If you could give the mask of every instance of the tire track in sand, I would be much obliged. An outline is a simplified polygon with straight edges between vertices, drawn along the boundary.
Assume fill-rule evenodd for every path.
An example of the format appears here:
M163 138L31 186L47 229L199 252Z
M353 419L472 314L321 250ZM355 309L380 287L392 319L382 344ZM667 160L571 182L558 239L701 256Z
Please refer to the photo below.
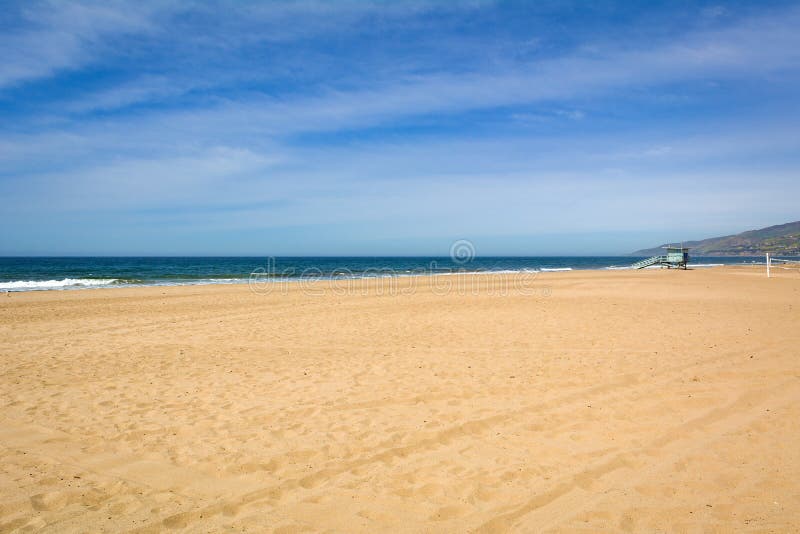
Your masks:
M478 526L474 531L479 533L503 532L518 528L524 531L531 529L538 531L555 526L559 521L576 515L604 496L605 491L617 485L632 486L649 474L676 462L682 457L708 445L721 435L749 424L761 416L764 410L755 411L768 401L774 406L789 403L797 399L797 391L784 386L796 385L796 381L790 379L776 388L766 388L745 393L724 406L712 409L700 416L662 433L647 446L633 451L623 452L578 473L526 501L507 508L492 519ZM716 428L702 440L690 439L709 426ZM648 459L655 457L665 448L670 449L671 454L656 462ZM747 418L728 421L731 416L740 414L744 411L751 414ZM645 464L645 469L638 468L632 477L631 468L641 463ZM769 397L777 392L782 393L776 398ZM611 479L602 480L612 474ZM520 520L524 521L524 526L520 526ZM687 448L686 443L693 443Z

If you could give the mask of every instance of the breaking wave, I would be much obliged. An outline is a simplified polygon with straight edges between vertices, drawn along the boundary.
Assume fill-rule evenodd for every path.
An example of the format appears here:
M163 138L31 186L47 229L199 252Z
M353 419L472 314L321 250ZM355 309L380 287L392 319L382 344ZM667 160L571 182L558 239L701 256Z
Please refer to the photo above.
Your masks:
M0 282L0 290L13 290L18 291L64 289L68 288L97 287L117 284L121 282L119 279L78 279L66 278L61 280L23 281Z

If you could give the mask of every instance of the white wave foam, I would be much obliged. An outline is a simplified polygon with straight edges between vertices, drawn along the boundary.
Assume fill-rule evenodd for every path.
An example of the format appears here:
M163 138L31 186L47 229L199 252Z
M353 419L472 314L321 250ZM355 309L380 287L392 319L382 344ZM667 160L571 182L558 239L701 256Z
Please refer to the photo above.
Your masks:
M525 268L518 269L509 269L489 271L482 271L481 274L529 274L538 273L539 271L535 269Z
M76 279L66 278L62 280L30 281L22 281L0 282L0 290L14 290L18 291L62 289L68 288L89 287L95 287L113 284L118 282L118 279Z
M534 274L539 272L537 269L521 268L519 269L487 270L477 271L462 271L458 270L452 271L444 271L438 272L434 271L428 272L422 272L410 275L411 276L467 276L490 275L515 274Z
M543 267L539 269L543 272L557 272L570 271L574 270L570 267L558 268L545 268Z

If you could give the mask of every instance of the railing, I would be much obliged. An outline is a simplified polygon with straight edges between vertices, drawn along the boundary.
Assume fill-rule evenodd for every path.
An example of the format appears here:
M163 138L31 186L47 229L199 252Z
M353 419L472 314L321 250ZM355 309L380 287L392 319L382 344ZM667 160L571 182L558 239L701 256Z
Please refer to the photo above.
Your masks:
M664 262L666 262L667 258L666 256L654 256L649 258L648 258L635 263L630 267L633 269L641 269L646 267Z

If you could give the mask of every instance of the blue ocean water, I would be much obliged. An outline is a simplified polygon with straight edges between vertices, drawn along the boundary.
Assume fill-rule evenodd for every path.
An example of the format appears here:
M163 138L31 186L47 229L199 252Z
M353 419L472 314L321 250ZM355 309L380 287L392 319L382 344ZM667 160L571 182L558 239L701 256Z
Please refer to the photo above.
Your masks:
M449 257L284 257L276 258L254 257L0 257L0 291L18 291L118 287L148 285L180 285L234 283L246 283L253 272L257 272L260 280L267 278L278 280L306 278L320 278L402 276L454 272L503 272L605 269L625 268L641 258L628 256L560 256L556 257L476 257L463 262ZM764 257L693 257L689 267L728 264L759 263L764 261Z

